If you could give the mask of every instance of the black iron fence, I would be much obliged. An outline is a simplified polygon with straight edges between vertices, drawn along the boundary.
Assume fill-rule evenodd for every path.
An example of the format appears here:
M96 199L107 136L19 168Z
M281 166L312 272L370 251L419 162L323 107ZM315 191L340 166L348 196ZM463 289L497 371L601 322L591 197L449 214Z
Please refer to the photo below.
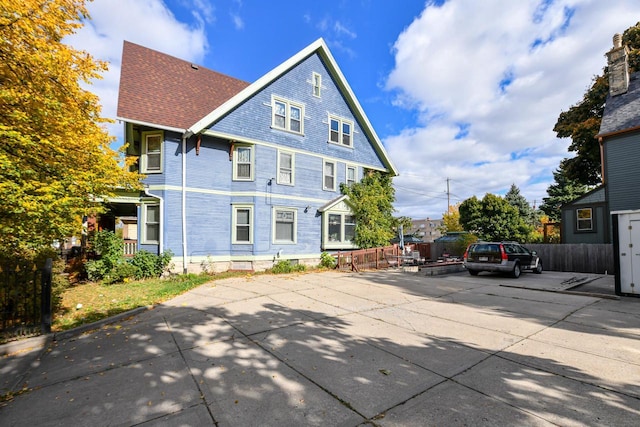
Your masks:
M50 332L52 321L52 259L48 258L42 267L38 268L32 261L4 260L0 263L0 342L9 341L13 339Z

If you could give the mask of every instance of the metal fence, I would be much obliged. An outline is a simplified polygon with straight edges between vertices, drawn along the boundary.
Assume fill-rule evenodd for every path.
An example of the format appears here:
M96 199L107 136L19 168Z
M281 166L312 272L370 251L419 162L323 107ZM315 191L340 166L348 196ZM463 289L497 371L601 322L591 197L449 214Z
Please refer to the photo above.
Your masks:
M52 278L52 259L47 259L44 266L39 268L31 262L16 260L9 261L3 260L0 264L0 342L8 341L16 338L50 332L52 320L51 288Z

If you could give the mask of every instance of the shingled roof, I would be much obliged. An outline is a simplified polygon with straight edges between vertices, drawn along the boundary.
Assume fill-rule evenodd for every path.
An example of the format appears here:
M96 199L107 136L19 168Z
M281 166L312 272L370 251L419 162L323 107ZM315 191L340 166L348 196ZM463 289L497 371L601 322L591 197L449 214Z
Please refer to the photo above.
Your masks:
M614 96L609 95L607 99L603 116L598 136L602 137L627 131L636 130L640 127L640 72L636 72L630 76L629 87L627 92L623 94Z
M118 119L141 123L146 123L168 128L186 130L249 85L248 83L151 49L126 41L124 41L117 112Z

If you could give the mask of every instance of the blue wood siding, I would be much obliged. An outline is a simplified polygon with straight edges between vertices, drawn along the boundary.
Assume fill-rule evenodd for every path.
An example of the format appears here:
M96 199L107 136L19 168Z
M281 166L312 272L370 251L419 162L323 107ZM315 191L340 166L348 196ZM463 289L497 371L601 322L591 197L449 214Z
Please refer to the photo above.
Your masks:
M605 157L605 167L608 203L610 211L640 209L640 175L638 172L638 166L640 163L640 132L617 137L608 138L604 143Z
M304 150L322 155L364 164L380 169L386 168L362 129L361 124L357 122L353 113L319 56L314 54L245 102L229 114L209 128L213 130L255 140L272 143L298 150ZM298 135L293 133L271 128L272 112L272 95L304 105L304 135ZM328 115L330 114L354 121L353 148L328 143L329 131ZM312 77L313 71L322 75L322 90L320 99L312 95Z
M183 255L182 206L182 135L164 130L163 159L163 173L146 175L145 183L162 191L155 189L149 192L164 198L162 226L163 250L171 250L176 257L184 256L189 260L197 258L228 256L237 258L274 256L281 251L283 259L295 258L299 255L320 254L322 245L322 219L317 209L340 196L339 184L346 182L346 164L357 166L357 181L363 177L363 166L385 170L384 165L319 56L314 54L213 125L211 129L233 136L243 141L253 141L253 181L233 181L232 147L247 144L205 135L201 136L199 154L196 154L197 135L190 137L186 144L186 215L187 253ZM304 105L304 136L271 128L272 113L271 104L273 95ZM250 205L253 209L253 244L232 244L233 206L238 204ZM295 243L274 243L273 229L275 208L293 209L296 213L297 234ZM329 143L329 115L353 121L353 148ZM294 185L281 185L277 183L278 149L284 149L294 154ZM336 190L332 191L323 190L323 163L325 159L335 162ZM322 98L312 96L312 72L322 74ZM158 251L158 246L139 246L143 249L147 248Z

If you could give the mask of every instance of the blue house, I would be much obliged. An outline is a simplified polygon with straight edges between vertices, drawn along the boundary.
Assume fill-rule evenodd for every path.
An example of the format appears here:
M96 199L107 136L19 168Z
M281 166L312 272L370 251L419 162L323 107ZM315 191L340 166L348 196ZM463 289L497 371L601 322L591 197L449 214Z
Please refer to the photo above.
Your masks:
M244 82L191 63L129 42L124 43L117 116L124 123L129 155L138 156L137 168L144 177L145 189L132 211L138 219L138 248L156 253L171 250L177 270L196 271L204 265L217 271L232 269L261 270L280 260L311 264L319 263L321 252L353 248L355 223L347 198L340 193L340 184L356 183L368 171L379 171L396 176L397 171L358 101L323 40L319 39L252 83Z

